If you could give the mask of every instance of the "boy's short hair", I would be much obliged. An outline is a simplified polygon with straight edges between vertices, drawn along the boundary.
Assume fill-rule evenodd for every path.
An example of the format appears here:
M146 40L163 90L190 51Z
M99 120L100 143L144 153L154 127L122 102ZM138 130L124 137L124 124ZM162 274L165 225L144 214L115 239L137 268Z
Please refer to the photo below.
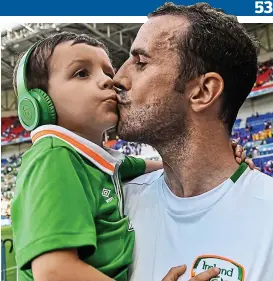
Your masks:
M50 36L44 39L35 47L30 56L28 60L26 76L27 89L31 89L38 88L42 90L47 93L48 92L49 68L49 62L52 54L57 45L69 41L73 41L72 45L83 43L91 46L103 48L106 52L108 56L109 55L108 51L106 47L103 43L92 37L85 34L80 34L69 32L62 32ZM18 95L17 90L17 86L16 79L18 66L21 59L24 54L23 52L19 57L15 66L13 74L13 87L16 95Z

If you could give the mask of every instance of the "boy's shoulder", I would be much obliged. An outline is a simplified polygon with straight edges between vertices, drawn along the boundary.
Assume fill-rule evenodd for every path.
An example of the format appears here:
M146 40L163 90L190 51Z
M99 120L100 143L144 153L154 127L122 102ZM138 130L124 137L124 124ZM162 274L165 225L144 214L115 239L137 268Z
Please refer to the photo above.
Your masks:
M80 153L71 145L63 140L53 136L47 136L35 142L30 149L23 154L22 160L22 164L20 168L21 173L26 170L30 171L35 165L37 170L37 164L39 164L42 170L48 165L58 165L64 168L69 169L76 169L78 172L81 171L85 174L88 174L88 177L93 176L101 180L104 176L105 178L105 173Z
M42 153L45 151L47 151L56 148L62 148L67 149L73 152L76 152L74 148L73 150L73 147L61 139L51 136L47 136L35 142L32 146L29 151L34 152L38 152Z
M51 136L50 136L43 138L33 144L30 149L25 152L22 157L22 164L27 163L33 163L34 161L43 159L48 158L53 158L55 162L60 162L64 159L62 158L67 156L73 159L76 159L81 162L83 161L80 155L73 147L62 140Z

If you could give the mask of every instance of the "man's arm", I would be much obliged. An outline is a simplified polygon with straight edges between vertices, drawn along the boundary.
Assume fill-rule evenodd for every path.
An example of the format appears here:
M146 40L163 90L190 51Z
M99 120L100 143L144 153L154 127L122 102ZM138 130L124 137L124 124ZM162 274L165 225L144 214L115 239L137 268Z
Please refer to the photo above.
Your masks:
M32 262L32 270L35 281L115 281L93 267L85 263L78 258L77 250L72 249L70 250L64 250L56 251L44 254L36 258Z

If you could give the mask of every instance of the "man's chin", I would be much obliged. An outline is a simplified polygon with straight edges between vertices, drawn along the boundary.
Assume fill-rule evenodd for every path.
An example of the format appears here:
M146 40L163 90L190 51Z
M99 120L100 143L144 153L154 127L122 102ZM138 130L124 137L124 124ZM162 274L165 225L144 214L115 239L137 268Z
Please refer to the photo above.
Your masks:
M119 120L118 124L117 125L117 133L119 137L120 138L124 140L132 141L130 135L130 131L128 130L128 126L121 121L123 120Z
M132 119L128 114L124 114L124 112L121 113L123 114L121 114L117 124L117 133L120 138L129 141L133 141L131 142L137 141L139 134L137 129L138 127L136 123L135 122L135 118Z

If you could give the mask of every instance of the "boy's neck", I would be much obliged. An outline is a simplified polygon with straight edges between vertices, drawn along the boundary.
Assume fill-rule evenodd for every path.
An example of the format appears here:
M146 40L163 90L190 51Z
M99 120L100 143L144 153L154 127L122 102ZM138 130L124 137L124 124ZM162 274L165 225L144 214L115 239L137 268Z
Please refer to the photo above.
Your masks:
M85 133L84 134L80 132L74 131L72 132L90 141L91 142L92 142L101 147L103 146L103 138L102 134L98 134L97 132L97 134L93 133L89 134Z

